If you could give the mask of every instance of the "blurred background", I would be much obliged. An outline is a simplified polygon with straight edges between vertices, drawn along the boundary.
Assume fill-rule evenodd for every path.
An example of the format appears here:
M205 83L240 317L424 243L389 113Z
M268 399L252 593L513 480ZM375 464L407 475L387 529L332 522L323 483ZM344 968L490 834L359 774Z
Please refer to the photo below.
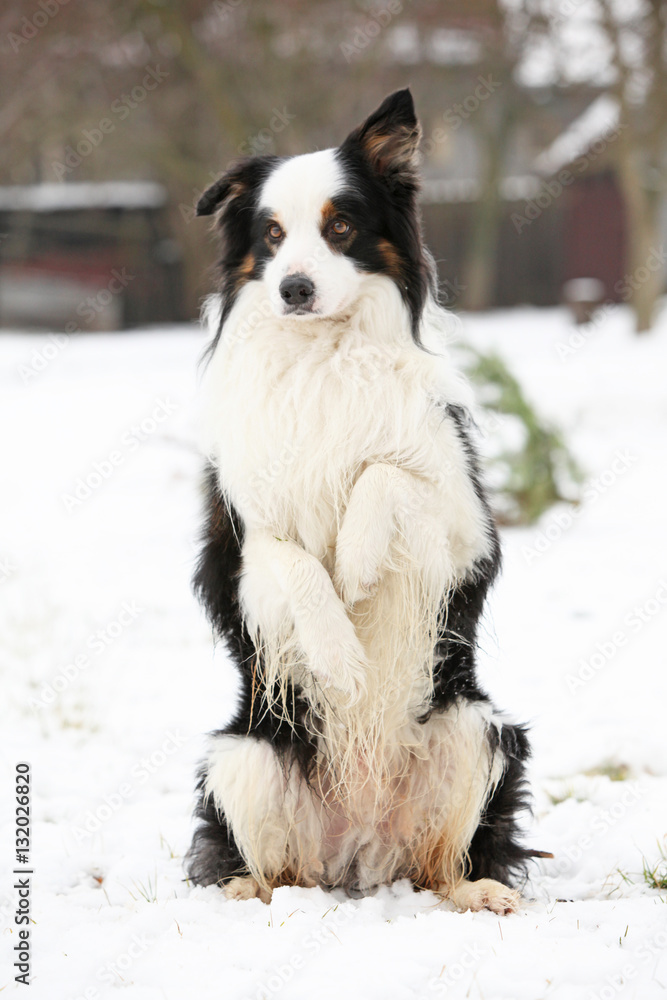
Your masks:
M587 303L631 303L640 332L650 328L667 271L662 245L666 237L667 25L662 0L319 0L120 0L33 0L5 4L0 18L1 84L0 141L0 323L58 328L107 329L194 317L211 280L206 268L215 255L192 211L198 193L236 157L257 153L291 154L335 144L389 92L409 82L422 120L424 167L423 211L427 239L438 261L444 298L456 309L477 310L528 303L546 307L567 300L586 317ZM135 276L117 291L112 269L124 267Z

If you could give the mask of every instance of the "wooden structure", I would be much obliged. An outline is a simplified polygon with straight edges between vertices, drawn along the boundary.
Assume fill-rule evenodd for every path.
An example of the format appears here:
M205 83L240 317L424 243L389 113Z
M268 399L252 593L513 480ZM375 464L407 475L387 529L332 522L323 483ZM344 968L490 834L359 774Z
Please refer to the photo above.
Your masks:
M22 328L44 328L69 332L119 329L149 324L184 320L180 247L171 236L166 206L167 194L162 185L146 182L114 182L110 183L72 183L0 188L0 326Z

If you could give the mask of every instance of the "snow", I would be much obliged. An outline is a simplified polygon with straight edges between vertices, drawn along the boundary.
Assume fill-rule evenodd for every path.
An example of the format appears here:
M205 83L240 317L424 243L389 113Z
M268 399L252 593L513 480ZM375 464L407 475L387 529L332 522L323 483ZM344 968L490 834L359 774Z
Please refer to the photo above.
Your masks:
M154 182L132 181L102 182L48 183L36 185L0 187L0 211L22 211L49 212L65 210L121 208L125 209L146 208L158 208L166 202L166 190L162 185Z
M28 759L33 774L32 1000L92 1000L123 995L131 1000L246 1000L257 997L417 1000L441 996L495 1000L658 998L667 991L667 910L664 897L641 879L643 857L653 867L667 832L667 749L664 738L667 578L665 501L667 314L651 336L635 337L629 312L621 306L584 328L574 329L565 310L522 309L464 318L460 338L505 356L540 412L562 427L587 476L581 508L552 508L535 527L504 531L505 567L483 633L482 678L501 707L532 726L535 817L526 830L530 845L556 854L536 865L521 913L509 917L455 912L402 882L359 901L317 889L279 888L271 903L227 901L215 887L191 889L183 880L181 863L190 838L194 772L206 731L223 723L234 700L235 680L188 589L199 525L199 459L194 442L201 333L194 327L66 338L5 334L0 338L3 445L0 478L4 530L0 550L3 717L1 888L3 966L0 987L13 996L16 893L12 890L14 765ZM597 773L613 766L622 781Z

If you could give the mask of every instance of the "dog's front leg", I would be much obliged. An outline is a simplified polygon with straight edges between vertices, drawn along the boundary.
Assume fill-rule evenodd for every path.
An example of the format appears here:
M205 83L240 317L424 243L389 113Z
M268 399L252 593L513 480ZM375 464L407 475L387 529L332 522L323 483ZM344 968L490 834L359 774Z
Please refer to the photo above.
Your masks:
M392 566L392 543L396 537L405 555L418 564L429 564L438 559L446 542L444 536L436 538L426 522L428 503L435 492L434 486L405 470L386 463L374 463L365 469L353 487L347 509L337 538L335 579L336 587L344 602L350 605L371 595L384 570Z
M353 701L358 698L364 686L366 661L364 651L351 622L327 572L319 560L291 540L278 538L270 530L249 530L244 542L240 598L245 617L251 631L276 636L287 627L293 629L306 660L306 664L324 685L332 685Z

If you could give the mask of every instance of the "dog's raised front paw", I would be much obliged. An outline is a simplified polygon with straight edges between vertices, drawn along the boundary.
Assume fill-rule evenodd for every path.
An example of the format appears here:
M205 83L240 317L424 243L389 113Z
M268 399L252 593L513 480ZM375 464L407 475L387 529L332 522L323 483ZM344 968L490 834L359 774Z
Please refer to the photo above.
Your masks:
M308 644L308 658L314 674L325 687L334 687L348 704L354 704L361 698L366 688L366 676L367 664L364 651L355 633L351 622L346 617L344 622L336 622L334 628L326 627L314 628Z

